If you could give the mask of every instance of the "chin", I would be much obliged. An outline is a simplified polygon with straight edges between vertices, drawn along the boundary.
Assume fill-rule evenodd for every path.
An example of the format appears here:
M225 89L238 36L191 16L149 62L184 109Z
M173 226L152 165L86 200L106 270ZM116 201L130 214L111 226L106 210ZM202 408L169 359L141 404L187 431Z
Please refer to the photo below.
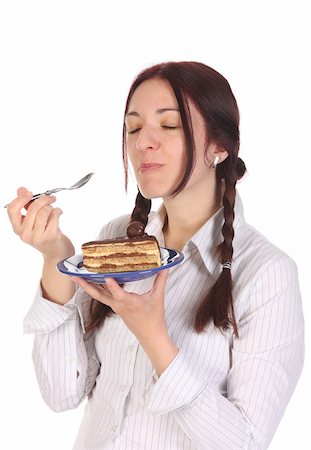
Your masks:
M151 199L149 200L160 198L167 196L167 192L162 188L154 188L143 186L139 186L139 189L141 193L146 199Z
M152 192L149 192L140 190L140 191L144 198L151 200L159 198L164 198L162 197L166 195L164 194Z

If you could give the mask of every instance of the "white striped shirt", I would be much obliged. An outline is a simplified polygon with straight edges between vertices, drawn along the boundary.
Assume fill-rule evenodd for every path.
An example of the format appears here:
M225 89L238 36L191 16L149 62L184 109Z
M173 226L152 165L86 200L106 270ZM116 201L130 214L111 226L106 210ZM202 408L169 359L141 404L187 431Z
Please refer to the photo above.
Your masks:
M74 445L75 450L212 450L264 449L268 446L299 378L303 362L303 318L296 266L290 258L245 222L241 200L237 195L235 211L232 271L234 304L240 338L234 338L231 330L223 332L209 324L203 333L197 334L193 329L194 310L220 272L221 266L214 255L215 244L221 242L222 208L183 246L184 262L171 269L165 292L165 316L170 336L179 349L179 353L159 378L150 361L137 340L117 315L107 318L103 326L95 332L85 334L83 325L90 299L87 294L79 290L64 307L43 298L40 289L24 322L24 332L35 333L33 358L39 385L44 399L53 410L60 411L75 408L88 396L83 420ZM163 206L157 213L151 213L145 232L157 236L160 246L164 245L162 230L165 213ZM124 216L111 222L101 230L100 239L125 235L129 216ZM126 284L124 289L141 294L151 288L154 278Z

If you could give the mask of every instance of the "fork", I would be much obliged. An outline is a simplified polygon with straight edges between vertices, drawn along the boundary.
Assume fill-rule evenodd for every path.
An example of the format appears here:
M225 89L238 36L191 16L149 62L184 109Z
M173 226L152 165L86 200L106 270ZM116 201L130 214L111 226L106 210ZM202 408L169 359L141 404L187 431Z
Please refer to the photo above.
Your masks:
M81 179L69 187L64 187L56 188L49 190L45 191L45 192L33 195L32 199L29 201L32 201L44 195L51 195L58 192L65 190L72 190L77 189L81 187L87 183L94 174L95 173L89 173ZM6 208L10 205L8 204L4 206Z

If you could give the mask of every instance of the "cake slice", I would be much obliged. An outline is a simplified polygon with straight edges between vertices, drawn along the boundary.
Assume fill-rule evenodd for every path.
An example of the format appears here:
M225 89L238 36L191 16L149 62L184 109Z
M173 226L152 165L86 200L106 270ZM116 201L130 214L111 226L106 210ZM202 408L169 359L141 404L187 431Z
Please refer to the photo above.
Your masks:
M83 267L89 271L99 273L109 273L134 271L152 269L161 266L160 249L157 240L154 236L144 235L145 236L132 238L124 237L90 242L82 244Z

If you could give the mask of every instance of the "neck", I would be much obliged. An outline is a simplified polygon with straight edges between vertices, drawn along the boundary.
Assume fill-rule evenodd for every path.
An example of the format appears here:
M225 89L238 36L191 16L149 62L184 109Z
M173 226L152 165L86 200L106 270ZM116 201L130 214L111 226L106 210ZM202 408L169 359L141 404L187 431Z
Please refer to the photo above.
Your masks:
M210 219L221 206L221 194L217 188L216 179L214 178L208 182L208 186L205 186L206 190L202 192L202 188L198 189L195 186L190 189L186 188L176 196L164 199L164 205L166 209L167 217L163 230L166 246L180 251L188 240L203 226L206 221Z

